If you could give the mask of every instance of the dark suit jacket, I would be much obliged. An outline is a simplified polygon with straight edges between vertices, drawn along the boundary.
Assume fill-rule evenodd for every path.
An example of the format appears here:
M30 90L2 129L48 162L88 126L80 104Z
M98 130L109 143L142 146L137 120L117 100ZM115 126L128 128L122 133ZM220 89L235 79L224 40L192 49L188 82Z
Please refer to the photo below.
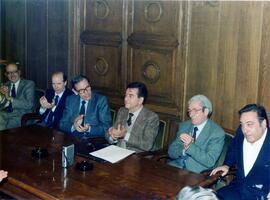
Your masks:
M186 153L188 157L186 161L186 169L198 173L204 170L214 167L222 151L224 143L225 133L223 129L213 121L209 118L206 124L198 137L195 142L190 145ZM178 167L183 168L183 144L178 137L183 133L189 133L193 130L193 126L190 119L180 124L179 127L176 138L169 147L168 152L169 157L173 160L168 164Z
M235 136L228 148L225 160L223 165L233 166L234 164L237 168L237 173L235 178L231 184L234 188L238 188L240 193L243 198L252 199L256 199L251 196L255 195L258 190L255 186L262 186L261 192L266 196L270 190L270 131L268 126L268 131L265 140L256 160L252 168L245 178L244 172L243 159L243 146L244 136L242 132L241 128L238 128Z
M155 140L158 133L159 122L159 118L157 114L151 111L144 107L143 107L141 111L137 117L132 128L129 139L126 143L126 148L131 150L135 150L136 152L149 151L153 146ZM114 125L115 128L117 128L118 124L126 125L129 111L125 107L121 107L118 112L117 115L116 121ZM118 141L117 145L120 146L123 141L122 139ZM110 141L108 132L107 131L106 136L107 140Z
M56 109L54 111L54 118L53 122L51 126L55 128L58 128L60 119L61 119L63 115L63 111L64 109L67 96L74 94L70 89L66 88L60 100L57 105ZM45 96L50 103L51 103L55 95L55 91L53 89L50 89L46 90ZM51 109L46 109L46 110L41 116L41 121L44 121L49 113Z
M91 99L89 100L86 112L85 121L85 123L89 123L91 127L91 129L90 133L85 133L85 134L74 131L72 134L79 136L89 137L93 137L100 136L104 137L105 133L109 128L112 124L112 120L110 110L107 99L106 97L98 94L92 91ZM72 95L67 97L64 111L62 119L60 121L59 128L64 131L67 132L71 133L71 129L73 125L75 118L79 116L80 104L80 96L78 95Z

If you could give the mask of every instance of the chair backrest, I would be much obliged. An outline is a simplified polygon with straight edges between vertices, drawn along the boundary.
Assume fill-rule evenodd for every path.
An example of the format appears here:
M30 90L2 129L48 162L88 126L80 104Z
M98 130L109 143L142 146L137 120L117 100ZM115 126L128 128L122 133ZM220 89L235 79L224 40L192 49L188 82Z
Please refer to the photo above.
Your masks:
M223 165L223 161L224 162L228 147L233 138L233 135L232 135L228 133L225 134L225 139L223 148L220 156L216 164L216 166L219 166Z
M164 144L164 140L166 128L166 122L162 120L160 120L159 125L159 127L158 134L156 138L152 149L153 151L158 150L163 148Z
M116 117L116 110L112 109L110 109L112 120L112 124L114 124Z
M39 99L43 96L45 95L45 91L43 89L37 88L35 90L35 99L34 110L37 114L38 112L38 108L39 110L40 104Z

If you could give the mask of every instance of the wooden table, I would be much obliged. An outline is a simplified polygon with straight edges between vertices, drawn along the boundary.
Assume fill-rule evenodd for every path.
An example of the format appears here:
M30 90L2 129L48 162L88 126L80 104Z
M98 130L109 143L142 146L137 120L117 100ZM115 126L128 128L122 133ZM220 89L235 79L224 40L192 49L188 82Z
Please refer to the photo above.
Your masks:
M0 186L1 190L17 198L62 199L160 199L173 199L180 189L187 185L197 185L206 186L209 182L209 178L202 175L193 173L179 169L141 157L137 155L133 155L115 164L94 162L94 167L92 171L83 172L79 171L75 168L75 164L67 169L61 167L61 149L62 145L77 141L75 138L56 130L35 125L25 127L7 130L0 132L0 168L9 171L9 179ZM31 150L37 147L46 148L49 153L48 157L41 159L37 159L31 156ZM75 155L75 163L83 160L84 158Z

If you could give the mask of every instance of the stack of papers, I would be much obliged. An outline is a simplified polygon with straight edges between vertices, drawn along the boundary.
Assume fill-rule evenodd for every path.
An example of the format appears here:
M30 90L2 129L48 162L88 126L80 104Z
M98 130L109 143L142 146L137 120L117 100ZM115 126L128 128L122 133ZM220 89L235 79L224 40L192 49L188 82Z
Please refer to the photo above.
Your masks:
M99 150L95 151L89 154L91 155L102 159L108 161L112 163L115 163L125 158L134 153L136 152L131 150L130 150L119 147L114 145L110 145L110 146L103 148Z

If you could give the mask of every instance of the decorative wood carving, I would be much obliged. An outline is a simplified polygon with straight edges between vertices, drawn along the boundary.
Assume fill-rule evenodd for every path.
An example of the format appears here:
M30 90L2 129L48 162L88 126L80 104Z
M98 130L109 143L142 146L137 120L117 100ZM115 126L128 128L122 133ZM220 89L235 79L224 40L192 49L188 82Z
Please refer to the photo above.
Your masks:
M122 41L121 36L121 34L116 32L110 32L96 31L84 30L81 34L80 38L83 43L83 44L88 45L107 46L119 47L120 46Z
M98 57L96 60L96 64L94 66L94 70L97 74L101 76L105 76L107 74L108 70L108 63L105 58L101 57Z
M179 44L178 40L173 37L161 35L152 34L142 33L132 33L128 38L128 44L134 48L142 48L158 50L162 50L171 51L176 48Z
M151 83L155 83L159 80L160 76L160 67L153 61L148 61L143 65L142 70L142 74L145 80Z
M144 13L145 19L149 22L158 22L160 20L163 13L163 9L161 3L159 2L150 2L146 5L145 5L144 9Z
M107 1L103 0L96 0L94 4L94 9L95 13L94 11L95 16L99 19L103 19L107 18L108 14L109 16L110 9L108 5Z

